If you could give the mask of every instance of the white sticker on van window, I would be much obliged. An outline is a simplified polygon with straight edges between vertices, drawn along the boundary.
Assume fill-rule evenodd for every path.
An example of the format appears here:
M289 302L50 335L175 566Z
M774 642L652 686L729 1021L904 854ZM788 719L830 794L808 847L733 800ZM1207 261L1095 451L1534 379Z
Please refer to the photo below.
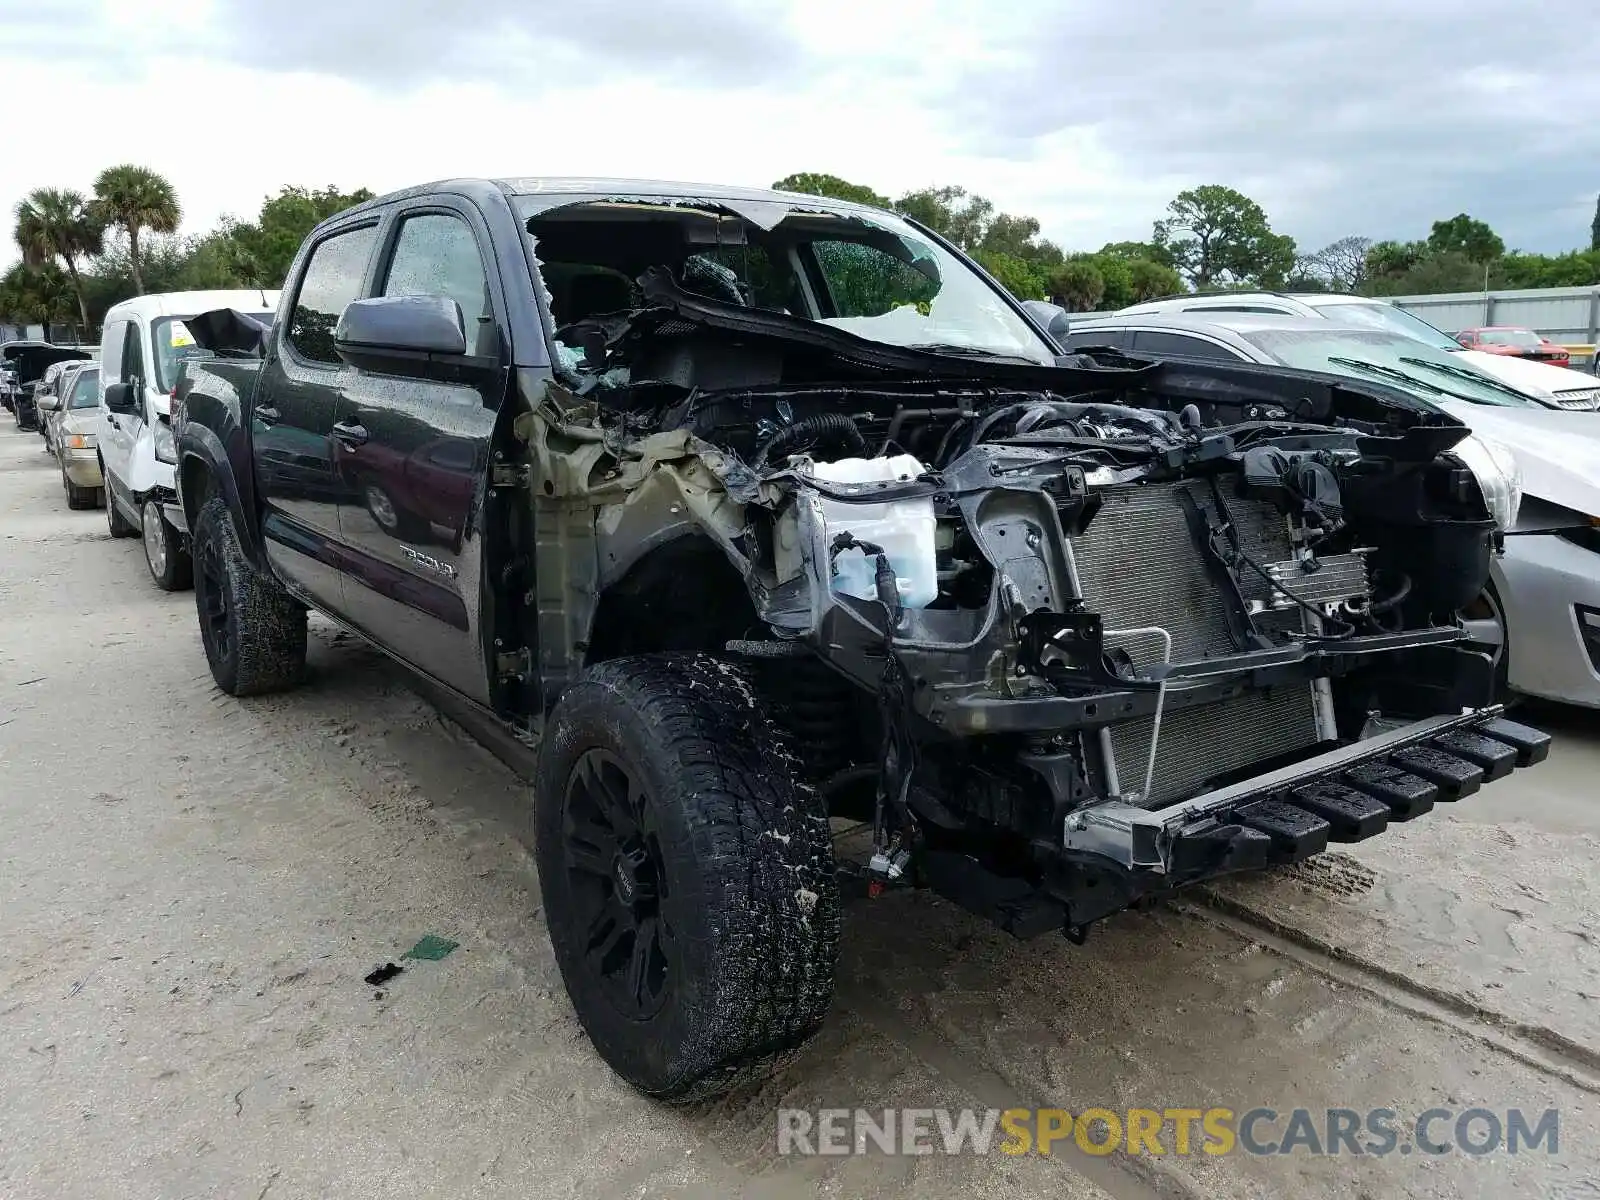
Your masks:
M193 337L181 321L173 321L170 326L170 345L174 348L181 348L195 345Z

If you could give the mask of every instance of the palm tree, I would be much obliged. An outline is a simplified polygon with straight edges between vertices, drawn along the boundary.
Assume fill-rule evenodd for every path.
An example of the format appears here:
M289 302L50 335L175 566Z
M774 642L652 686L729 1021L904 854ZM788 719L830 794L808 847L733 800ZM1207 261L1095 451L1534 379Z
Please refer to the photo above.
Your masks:
M103 245L103 224L82 194L74 190L41 188L31 193L16 206L15 238L27 267L36 270L60 260L72 285L84 330L91 329L83 284L77 265L77 259L101 253Z
M165 177L150 169L129 164L104 169L95 180L93 208L105 225L117 225L128 233L131 271L136 294L144 294L140 260L139 236L142 229L164 234L175 233L181 218L181 210L173 186Z

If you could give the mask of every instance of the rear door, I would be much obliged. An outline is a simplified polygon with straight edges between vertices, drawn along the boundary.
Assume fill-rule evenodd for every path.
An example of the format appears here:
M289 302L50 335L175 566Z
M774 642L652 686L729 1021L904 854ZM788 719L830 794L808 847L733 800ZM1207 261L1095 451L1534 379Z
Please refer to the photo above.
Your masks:
M250 414L257 491L262 503L262 529L267 556L276 571L329 611L343 614L343 560L339 527L339 480L335 470L333 427L341 410L341 397L349 372L334 350L333 331L346 305L363 294L379 234L376 216L368 224L342 227L322 236L310 250L286 319L273 329L271 351L263 367Z
M352 369L346 380L345 407L333 430L344 487L341 526L349 557L345 607L355 625L423 671L486 704L488 672L480 639L481 517L490 443L505 385L499 345L506 312L486 227L477 210L465 202L436 201L401 210L388 228L374 296L441 295L454 300L462 312L469 353L461 368L418 379Z

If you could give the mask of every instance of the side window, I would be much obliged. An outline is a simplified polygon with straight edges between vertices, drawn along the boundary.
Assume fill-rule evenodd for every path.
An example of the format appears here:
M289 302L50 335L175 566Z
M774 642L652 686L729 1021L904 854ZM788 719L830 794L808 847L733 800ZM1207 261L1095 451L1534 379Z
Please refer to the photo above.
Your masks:
M1127 342L1127 331L1122 329L1091 329L1079 331L1071 329L1069 325L1069 330L1063 347L1069 351L1076 351L1094 347L1108 347L1116 349L1125 349Z
M124 328L124 337L120 373L122 382L132 383L136 380L142 383L148 383L151 379L145 368L143 350L143 329L136 323L130 322Z
M476 239L470 226L457 216L429 212L403 219L381 295L388 296L442 295L455 301L461 309L470 353L492 351L492 317L487 280Z
M376 225L336 234L315 245L306 266L291 315L286 335L289 342L301 355L314 362L337 365L340 361L334 349L333 331L348 304L359 298L367 264L377 237Z
M1197 337L1161 331L1138 331L1133 338L1133 350L1134 354L1171 355L1220 361L1235 362L1240 361L1240 356L1215 343Z
M107 326L103 339L101 359L103 366L103 377L106 384L120 383L122 376L121 367L128 324L120 321Z
M939 293L940 285L890 253L860 243L841 241L820 241L812 243L812 249L832 299L836 317L868 317L880 315L904 304L914 304L924 311Z
M72 409L82 409L93 408L98 405L99 391L98 387L99 372L92 368L85 368L78 373L68 407Z

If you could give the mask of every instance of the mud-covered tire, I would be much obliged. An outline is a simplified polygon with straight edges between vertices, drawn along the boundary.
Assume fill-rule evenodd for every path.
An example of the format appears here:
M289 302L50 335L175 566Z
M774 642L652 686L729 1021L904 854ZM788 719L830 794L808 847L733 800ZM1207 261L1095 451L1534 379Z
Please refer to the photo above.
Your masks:
M230 512L223 498L213 495L200 507L192 537L192 558L195 571L195 595L201 638L213 678L221 690L236 697L283 690L300 682L304 676L307 638L306 609L249 563L241 548Z
M707 655L675 654L616 659L596 666L564 694L543 734L535 785L535 842L545 913L559 968L578 1017L602 1058L627 1081L648 1095L677 1102L697 1100L756 1082L777 1071L822 1023L831 1000L841 915L826 810L819 796L800 780L798 762L743 670ZM605 972L605 956L588 950L615 937L604 925L604 910L629 909L624 896L648 894L656 886L654 949L641 968L635 963L639 932L616 943L633 972ZM622 805L633 814L636 850L621 836L613 842L657 873L622 865L608 883L595 817ZM643 931L651 913L634 911L630 919Z

